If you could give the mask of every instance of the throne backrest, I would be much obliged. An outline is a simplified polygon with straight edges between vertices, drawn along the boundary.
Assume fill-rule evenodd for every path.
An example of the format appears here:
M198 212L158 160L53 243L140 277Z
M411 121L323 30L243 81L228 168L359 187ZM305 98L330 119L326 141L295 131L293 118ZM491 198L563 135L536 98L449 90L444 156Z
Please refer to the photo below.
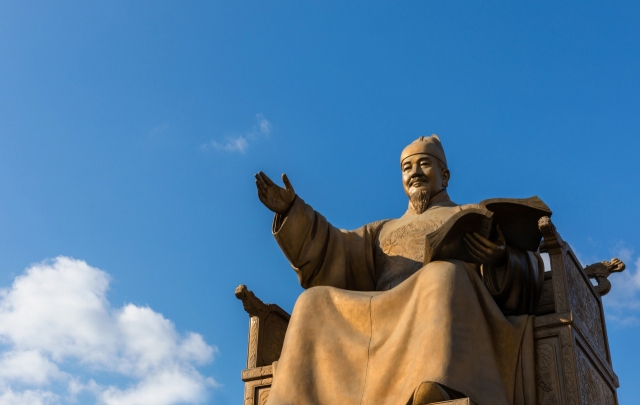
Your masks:
M610 291L610 284L606 278L610 272L624 270L624 264L617 259L594 264L583 268L568 243L564 242L548 217L543 217L538 223L543 236L540 253L548 253L551 269L545 273L544 285L535 322L536 371L538 404L601 405L618 405L616 390L619 386L618 377L613 373L601 296ZM598 286L591 284L590 277L597 278Z

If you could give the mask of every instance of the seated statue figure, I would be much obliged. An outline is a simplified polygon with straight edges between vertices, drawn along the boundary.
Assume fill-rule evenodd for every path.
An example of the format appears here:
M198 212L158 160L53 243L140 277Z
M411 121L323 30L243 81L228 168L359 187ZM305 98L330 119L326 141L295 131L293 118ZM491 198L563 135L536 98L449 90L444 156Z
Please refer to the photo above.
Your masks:
M274 405L420 405L465 397L480 405L535 405L535 388L532 320L540 297L544 268L541 258L536 252L520 250L508 244L499 228L488 238L476 233L465 234L464 243L472 260L444 260L425 263L425 237L466 206L452 202L447 193L450 174L440 139L434 135L417 139L402 151L400 162L404 189L409 199L408 209L403 217L371 223L353 231L338 229L296 195L286 175L282 176L285 188L279 187L262 172L255 176L260 201L275 214L272 232L305 289L295 304L267 404Z

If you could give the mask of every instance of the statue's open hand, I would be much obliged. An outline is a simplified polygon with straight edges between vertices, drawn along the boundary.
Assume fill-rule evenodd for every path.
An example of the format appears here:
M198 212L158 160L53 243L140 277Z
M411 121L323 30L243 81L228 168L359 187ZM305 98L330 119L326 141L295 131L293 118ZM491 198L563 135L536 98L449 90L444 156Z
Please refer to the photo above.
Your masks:
M260 200L267 208L276 213L286 215L294 202L296 194L285 173L281 177L286 188L282 188L277 185L263 172L260 172L255 175L258 194Z
M497 237L495 241L492 241L475 232L473 233L467 233L464 238L467 249L471 255L475 258L477 263L497 266L501 266L505 264L507 259L507 247L504 237L498 225L497 229Z

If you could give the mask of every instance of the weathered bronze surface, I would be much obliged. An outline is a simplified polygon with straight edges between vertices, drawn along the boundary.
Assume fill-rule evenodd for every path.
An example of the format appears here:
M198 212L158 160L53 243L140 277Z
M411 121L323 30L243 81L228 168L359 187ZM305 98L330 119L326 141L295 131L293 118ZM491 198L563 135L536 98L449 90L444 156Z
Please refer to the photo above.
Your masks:
M484 236L470 229L461 242L467 247L466 261L454 260L425 262L426 235L436 230L457 213L479 205L457 205L450 200L446 191L450 177L444 151L437 135L417 139L401 153L402 182L410 204L402 218L375 222L351 232L335 228L297 196L285 174L282 189L261 172L255 176L260 200L275 214L272 232L306 290L298 300L291 318L277 306L264 304L242 285L236 292L251 316L248 368L242 375L246 384L245 403L278 405L371 404L428 404L443 401L450 404L511 405L616 403L617 380L611 369L599 293L593 288L581 267L572 271L553 270L553 277L546 275L538 252L525 252L507 244L498 226ZM550 253L554 269L572 257L547 217L539 219L540 235L546 238L541 250ZM596 395L605 402L583 402L589 399L570 373L577 364L594 381L601 381ZM617 259L601 264L611 272L625 268ZM590 275L603 284L608 274L595 267ZM582 290L577 295L566 292L574 285ZM576 402L570 399L579 392L583 400ZM547 371L557 360L556 374ZM567 339L579 346L569 350ZM547 314L535 320L534 314Z
M611 261L604 261L587 266L585 269L586 274L591 278L595 278L597 282L596 290L602 297L610 292L612 286L608 279L609 275L615 272L621 272L626 268L625 264L620 260L616 258L612 258Z

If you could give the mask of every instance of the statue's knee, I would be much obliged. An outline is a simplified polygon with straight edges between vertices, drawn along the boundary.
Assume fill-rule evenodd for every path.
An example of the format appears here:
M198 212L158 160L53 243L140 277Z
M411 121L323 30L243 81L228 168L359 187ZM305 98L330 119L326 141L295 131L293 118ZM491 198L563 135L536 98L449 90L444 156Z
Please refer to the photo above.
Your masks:
M306 311L308 309L312 310L318 306L321 302L325 300L329 292L329 287L317 286L319 287L313 287L306 290L299 296L297 300L294 308L294 312Z
M459 282L459 281L468 280L468 275L465 262L453 260L451 261L434 261L424 266L421 272L421 279L430 284L443 284L448 285Z

